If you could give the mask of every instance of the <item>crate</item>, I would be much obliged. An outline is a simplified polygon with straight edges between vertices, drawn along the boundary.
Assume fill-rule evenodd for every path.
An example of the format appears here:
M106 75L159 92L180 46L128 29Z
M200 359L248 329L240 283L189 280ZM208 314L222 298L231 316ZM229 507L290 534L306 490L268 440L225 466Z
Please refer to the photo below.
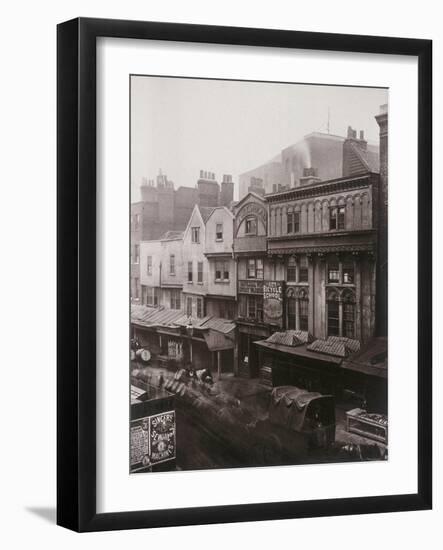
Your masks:
M385 424L366 416L367 412L359 407L346 412L346 423L347 431L385 444L388 444L388 423L387 418L383 415L379 415L380 419L385 419Z
M272 387L272 368L268 366L262 366L260 369L260 380L262 384Z

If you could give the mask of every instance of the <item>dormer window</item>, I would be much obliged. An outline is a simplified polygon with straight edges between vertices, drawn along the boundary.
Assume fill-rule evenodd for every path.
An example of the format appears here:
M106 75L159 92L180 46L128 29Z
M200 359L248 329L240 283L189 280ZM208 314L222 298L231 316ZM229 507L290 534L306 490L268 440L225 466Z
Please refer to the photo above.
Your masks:
M216 226L216 241L222 241L223 239L223 224L221 223L217 223Z
M251 217L246 219L245 223L246 225L245 230L245 234L248 235L256 235L257 233L257 221L255 217Z

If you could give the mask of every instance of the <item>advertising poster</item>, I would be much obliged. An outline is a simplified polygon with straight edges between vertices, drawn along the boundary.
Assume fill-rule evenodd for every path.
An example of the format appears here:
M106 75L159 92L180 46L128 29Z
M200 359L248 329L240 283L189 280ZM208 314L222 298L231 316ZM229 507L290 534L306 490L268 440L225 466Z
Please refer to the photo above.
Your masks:
M263 307L264 321L272 324L276 324L281 327L283 327L283 281L265 281L263 288Z

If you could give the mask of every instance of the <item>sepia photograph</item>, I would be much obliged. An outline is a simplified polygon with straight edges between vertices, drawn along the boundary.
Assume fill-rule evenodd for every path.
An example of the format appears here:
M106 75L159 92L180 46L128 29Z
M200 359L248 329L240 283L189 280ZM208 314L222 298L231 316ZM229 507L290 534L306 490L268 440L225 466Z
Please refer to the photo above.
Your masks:
M130 473L274 466L388 460L388 132L389 92L388 88L209 79L139 75L130 75L130 251L129 388L130 413L128 462Z

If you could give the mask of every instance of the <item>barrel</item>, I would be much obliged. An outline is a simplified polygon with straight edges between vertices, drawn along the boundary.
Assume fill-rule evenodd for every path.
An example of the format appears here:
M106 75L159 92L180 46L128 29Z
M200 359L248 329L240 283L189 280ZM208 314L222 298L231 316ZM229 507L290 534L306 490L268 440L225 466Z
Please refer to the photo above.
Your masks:
M136 357L139 361L140 360L145 363L149 362L151 358L151 353L148 351L150 350L144 349L143 348L136 351Z

